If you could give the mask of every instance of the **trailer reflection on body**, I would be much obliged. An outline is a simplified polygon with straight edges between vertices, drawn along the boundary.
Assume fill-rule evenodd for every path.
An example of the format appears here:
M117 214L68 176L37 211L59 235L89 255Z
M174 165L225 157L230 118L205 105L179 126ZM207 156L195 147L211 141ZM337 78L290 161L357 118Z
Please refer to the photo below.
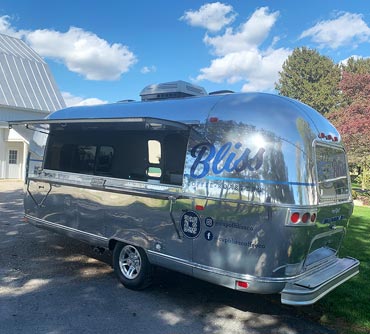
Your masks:
M115 273L125 286L134 289L142 289L150 284L153 266L161 266L230 288L253 293L281 293L281 303L296 305L312 304L333 289L358 273L359 262L352 258L339 258L338 254L353 208L346 157L339 133L329 122L313 109L297 101L279 96L259 93L237 94L228 93L208 95L202 88L181 81L145 87L142 93L143 101L84 107L74 107L54 112L46 120L22 122L33 132L25 191L25 217L34 225L52 230L112 251Z

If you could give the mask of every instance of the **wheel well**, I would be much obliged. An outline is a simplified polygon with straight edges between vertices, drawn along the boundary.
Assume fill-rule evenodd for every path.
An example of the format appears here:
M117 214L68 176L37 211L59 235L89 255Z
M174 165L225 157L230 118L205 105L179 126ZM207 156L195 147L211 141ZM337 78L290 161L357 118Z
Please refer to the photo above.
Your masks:
M118 242L119 243L126 245L132 245L136 247L140 248L144 250L148 248L148 241L142 238L142 237L138 240L142 240L142 242L132 242L135 237L135 236L130 235L130 238L128 239L123 240L121 239L110 239L108 243L108 249L111 251L113 251Z
M110 241L109 239L108 247L110 251L113 251L115 247L118 243L125 245L130 245L134 246L138 248L142 248L143 247L139 246L136 244L129 242L124 241L119 239L111 239Z
M123 242L115 239L113 239L109 240L109 242L108 247L110 251L113 251L117 243L122 243L127 244Z

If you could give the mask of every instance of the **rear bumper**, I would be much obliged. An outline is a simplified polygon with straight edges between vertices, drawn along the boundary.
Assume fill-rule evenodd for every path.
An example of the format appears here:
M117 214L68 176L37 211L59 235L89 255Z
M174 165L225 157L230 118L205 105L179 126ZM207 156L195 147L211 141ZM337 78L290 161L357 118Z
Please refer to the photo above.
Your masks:
M309 275L302 277L295 281L287 283L285 287L281 292L281 302L285 304L297 306L309 305L314 303L331 291L352 277L359 273L359 266L360 262L358 260L347 257L345 258L338 258L326 267L310 273Z
M313 268L294 277L258 277L246 274L240 274L186 261L153 251L148 251L149 259L151 263L181 272L212 283L240 291L251 293L268 294L272 294L281 293L281 303L296 306L313 304L328 293L355 275L359 273L359 261L352 258L338 258L334 256L315 268ZM240 286L237 282L243 282L247 284Z

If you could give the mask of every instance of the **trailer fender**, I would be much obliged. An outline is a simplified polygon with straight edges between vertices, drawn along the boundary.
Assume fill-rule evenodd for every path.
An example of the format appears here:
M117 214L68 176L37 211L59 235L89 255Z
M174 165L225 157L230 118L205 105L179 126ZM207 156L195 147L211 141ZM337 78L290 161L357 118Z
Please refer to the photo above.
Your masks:
M109 239L108 247L111 252L114 248L118 241L124 244L131 245L138 247L139 247L145 250L149 248L150 243L147 237L147 236L142 233L135 231L126 231Z

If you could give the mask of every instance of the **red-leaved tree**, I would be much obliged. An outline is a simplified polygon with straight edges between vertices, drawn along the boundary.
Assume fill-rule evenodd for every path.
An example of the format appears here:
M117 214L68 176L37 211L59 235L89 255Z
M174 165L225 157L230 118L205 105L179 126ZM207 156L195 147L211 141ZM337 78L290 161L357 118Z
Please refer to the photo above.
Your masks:
M340 85L344 101L344 105L337 110L327 115L329 119L336 127L340 132L348 153L349 161L361 167L364 173L370 161L370 74L366 74L343 72L342 79Z

